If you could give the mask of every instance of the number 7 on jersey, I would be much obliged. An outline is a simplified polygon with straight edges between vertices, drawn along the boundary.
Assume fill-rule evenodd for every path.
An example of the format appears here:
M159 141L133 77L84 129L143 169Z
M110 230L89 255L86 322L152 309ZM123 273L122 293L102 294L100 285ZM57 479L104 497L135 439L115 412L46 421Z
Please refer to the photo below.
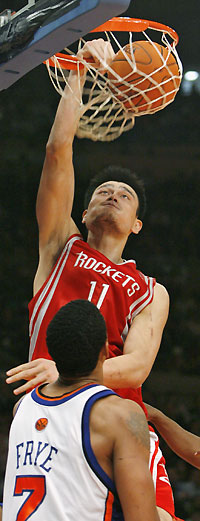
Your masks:
M44 476L29 476L24 475L20 476L17 476L16 479L14 491L14 496L21 496L28 491L29 494L24 501L17 514L16 521L27 521L31 516L39 507L43 501L45 497L46 493L46 484Z

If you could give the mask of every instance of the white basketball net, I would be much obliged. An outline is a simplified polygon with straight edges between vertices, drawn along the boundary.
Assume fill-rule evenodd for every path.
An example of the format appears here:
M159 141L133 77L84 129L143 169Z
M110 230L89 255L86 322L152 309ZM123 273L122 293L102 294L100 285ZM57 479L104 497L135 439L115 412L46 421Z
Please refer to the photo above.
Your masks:
M95 66L82 59L79 61L84 64L87 69L86 80L80 103L82 107L82 114L76 134L78 138L88 138L94 141L111 141L117 138L124 132L129 130L134 126L135 120L135 116L140 116L148 114L152 114L164 108L172 102L180 86L180 81L182 77L182 65L177 52L174 42L170 42L165 32L161 32L161 42L167 49L167 56L164 58L159 52L157 47L148 35L146 31L142 31L143 37L151 43L159 54L162 60L162 65L157 71L165 67L169 74L169 78L160 84L155 81L155 69L153 76L146 74L138 69L137 65L134 58L134 53L131 53L131 57L126 53L113 33L109 31L104 33L106 38L117 51L121 50L131 67L131 71L126 77L122 78L106 64L102 62L102 67L97 70ZM69 70L62 68L65 58L57 58L55 54L52 58L55 67L51 67L47 59L46 64L50 78L56 91L63 97L66 84L70 87L68 83ZM134 72L136 72L145 79L151 79L152 87L158 89L159 96L152 101L149 97L149 89L145 90L141 90L141 79L134 83L134 87L131 86L131 97L130 94L130 83L127 78ZM171 70L167 65L167 61L170 53L173 53L177 63L179 71L178 76L174 76ZM140 103L140 107L132 106L131 111L124 106L124 102L134 102L134 97L142 94L144 101L144 108ZM169 96L169 90L167 96L162 84L170 80L172 87L170 85L170 96L172 93L172 99L168 100ZM134 33L130 32L126 34L129 36L129 43L132 49L133 37ZM105 64L108 71L110 71L114 80L109 79L105 73ZM79 40L78 51L86 43L83 38ZM121 82L125 86L125 90L121 91L115 83ZM74 54L70 49L65 48L66 55ZM153 106L157 100L160 100L158 107ZM123 100L119 102L118 95L123 96ZM80 71L78 66L78 74L80 79Z

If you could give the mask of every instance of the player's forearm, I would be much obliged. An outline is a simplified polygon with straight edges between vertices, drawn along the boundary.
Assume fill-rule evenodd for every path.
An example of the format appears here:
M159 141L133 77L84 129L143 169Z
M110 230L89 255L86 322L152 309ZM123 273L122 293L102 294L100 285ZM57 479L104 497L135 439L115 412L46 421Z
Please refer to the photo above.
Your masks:
M195 455L196 452L200 450L200 438L184 429L178 424L173 420L160 411L156 409L152 408L151 411L153 411L150 417L150 420L154 425L160 434L172 450L179 456L191 464L200 469L200 456Z
M71 78L70 84L75 94L72 94L70 89L66 88L66 97L61 98L57 111L54 123L52 127L46 149L46 153L36 203L36 214L39 227L40 241L40 245L49 244L50 239L57 237L60 248L65 241L68 234L74 194L74 172L72 160L72 149L73 141L80 115L80 104L77 100L78 79L75 74Z
M80 109L81 105L82 85L79 80L77 73L71 71L69 79L69 87L68 84L65 88L64 94L61 98L58 107L55 118L49 137L47 145L47 149L51 147L51 148L61 146L68 142L72 144L81 113Z
M117 357L107 359L104 363L104 384L112 388L126 388L130 387L135 389L141 386L148 376L152 368L160 343L160 336L159 336L153 332L149 333L149 328L143 326L143 331L141 328L137 329L132 329L130 330L124 345L124 354Z

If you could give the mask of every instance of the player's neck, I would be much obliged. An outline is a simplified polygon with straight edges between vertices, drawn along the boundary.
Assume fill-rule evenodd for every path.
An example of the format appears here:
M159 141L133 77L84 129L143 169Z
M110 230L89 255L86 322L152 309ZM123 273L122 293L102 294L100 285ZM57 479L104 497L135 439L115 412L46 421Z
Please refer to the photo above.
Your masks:
M87 243L93 248L100 252L112 262L117 264L122 263L122 254L127 241L127 237L121 236L114 236L108 233L102 233L97 234L95 231L95 235L91 230L88 233Z
M63 395L63 394L71 392L76 390L87 385L92 384L103 385L103 372L101 368L101 370L97 369L95 372L95 370L87 376L78 377L74 378L74 379L70 377L68 378L64 376L60 375L59 376L56 382L52 383L53 384L48 384L42 389L42 393L47 396L54 397Z

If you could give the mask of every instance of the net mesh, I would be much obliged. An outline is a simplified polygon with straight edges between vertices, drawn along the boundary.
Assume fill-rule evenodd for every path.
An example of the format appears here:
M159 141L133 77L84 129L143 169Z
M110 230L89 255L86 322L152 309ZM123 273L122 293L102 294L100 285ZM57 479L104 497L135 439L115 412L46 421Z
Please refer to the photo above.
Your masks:
M77 64L77 73L79 78L80 92L79 100L81 107L81 116L76 134L80 138L88 138L94 141L111 141L117 138L124 132L134 127L135 117L154 113L164 108L172 102L179 88L182 75L182 65L176 49L174 41L170 42L169 36L164 32L159 33L160 43L165 47L166 51L163 56L159 51L158 46L150 37L149 30L142 31L143 41L149 41L161 58L161 65L151 73L147 74L138 68L133 51L127 54L124 46L123 48L115 34L110 31L104 33L104 37L110 42L115 52L121 51L130 66L130 72L123 78L101 59L101 66L97 69L95 65L82 59ZM55 89L61 96L65 96L64 90L66 85L70 87L68 81L69 72L66 68L67 56L75 54L66 47L63 54L58 56L54 55L46 64L51 81ZM84 64L87 72L85 84L82 92L80 77L81 71L80 63ZM171 52L177 65L175 74L168 65ZM134 43L133 32L128 32L126 36L131 50ZM156 79L156 74L163 70L167 71L167 79L165 73L164 78L160 83ZM131 84L131 76L137 72L138 80ZM78 44L78 51L86 42L82 37ZM140 103L138 107L134 102L140 94ZM151 93L154 89L153 101ZM169 81L169 87L164 88Z

